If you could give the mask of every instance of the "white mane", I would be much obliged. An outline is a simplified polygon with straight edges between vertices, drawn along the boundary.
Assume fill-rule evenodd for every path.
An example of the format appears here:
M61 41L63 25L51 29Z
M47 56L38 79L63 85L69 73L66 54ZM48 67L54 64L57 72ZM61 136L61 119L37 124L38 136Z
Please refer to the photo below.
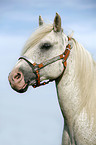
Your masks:
M92 57L90 53L81 46L78 42L73 39L74 43L74 46L76 53L75 52L76 56L75 54L76 59L75 57L76 65L75 71L76 73L76 77L79 81L80 89L79 95L81 96L81 101L79 109L79 114L83 108L85 108L89 118L89 120L94 118L94 123L96 123L96 64Z

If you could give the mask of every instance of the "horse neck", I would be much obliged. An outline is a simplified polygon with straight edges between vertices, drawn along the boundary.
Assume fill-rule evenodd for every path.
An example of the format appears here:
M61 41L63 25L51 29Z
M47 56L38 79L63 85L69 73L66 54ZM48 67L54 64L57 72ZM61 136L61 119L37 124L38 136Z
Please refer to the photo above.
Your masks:
M77 88L76 86L78 85L74 85L74 80L75 82L74 77L74 69L73 69L75 64L74 59L72 59L74 54L72 52L74 51L73 48L69 57L67 61L67 66L65 71L62 75L60 79L59 77L55 82L56 82L56 86L57 90L58 99L62 113L65 119L69 121L72 117L74 114L77 107L78 106L76 102L78 102L78 98L76 97L77 95Z
M86 64L86 57L87 59L87 63L92 61L93 62L91 59L92 59L88 52L85 52L84 48L80 45L74 40L73 41L73 48L69 57L67 61L67 67L65 71L62 75L62 77L57 79L56 81L56 85L58 97L59 102L61 110L63 115L66 119L68 124L72 125L72 119L74 122L74 117L76 117L77 111L78 110L80 109L80 105L83 103L81 101L85 94L82 94L83 91L83 93L86 92L85 93L87 92L82 89L86 88L85 89L89 87L88 84L89 83L90 84L92 76L90 79L89 82L88 83L88 78L89 77L91 76L91 74L89 74L87 78L86 76L85 78L85 70L84 68L86 65L86 72L90 69L92 64ZM81 52L84 56L84 60L81 61L82 57ZM85 87L83 85L85 81L86 82L87 82ZM84 66L83 65L84 62ZM82 99L81 97L82 95Z

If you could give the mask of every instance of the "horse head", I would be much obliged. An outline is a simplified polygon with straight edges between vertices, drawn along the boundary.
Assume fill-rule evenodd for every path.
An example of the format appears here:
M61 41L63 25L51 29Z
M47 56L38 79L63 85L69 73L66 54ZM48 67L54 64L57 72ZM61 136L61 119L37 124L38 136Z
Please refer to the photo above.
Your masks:
M61 26L61 19L58 13L56 13L53 24L45 24L42 19L40 15L39 18L39 27L30 37L27 41L22 51L22 55L9 75L9 77L8 77L11 87L18 92L22 93L25 92L30 85L35 86L36 83L39 83L45 80L54 80L58 78L62 73L64 70L64 66L62 62L62 59L57 58L58 56L61 57L60 54L62 54L64 51L68 42L68 38L67 37L63 32ZM42 65L42 69L41 70L40 65L38 66L37 64L41 64ZM38 78L40 82L37 82ZM49 60L53 61L51 62L51 64ZM39 73L37 72L35 71L39 71ZM56 59L56 61L53 60Z

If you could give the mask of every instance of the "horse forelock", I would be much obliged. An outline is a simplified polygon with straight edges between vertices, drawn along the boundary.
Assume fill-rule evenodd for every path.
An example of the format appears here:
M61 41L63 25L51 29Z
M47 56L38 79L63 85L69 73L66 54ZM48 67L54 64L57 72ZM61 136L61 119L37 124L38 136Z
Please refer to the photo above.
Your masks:
M37 29L29 38L26 42L24 47L21 53L21 55L24 55L28 49L32 48L33 47L43 38L45 37L43 36L45 36L51 32L53 28L53 24L43 24L45 25L41 26L38 28Z

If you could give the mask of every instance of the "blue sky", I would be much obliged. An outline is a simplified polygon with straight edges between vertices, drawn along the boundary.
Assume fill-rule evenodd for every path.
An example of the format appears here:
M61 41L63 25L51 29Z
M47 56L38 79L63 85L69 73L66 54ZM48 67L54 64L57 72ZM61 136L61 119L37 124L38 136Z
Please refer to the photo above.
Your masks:
M94 0L51 0L47 1L43 0L0 0L0 67L1 65L0 74L0 82L1 80L0 87L0 144L3 145L34 145L44 145L42 144L51 145L57 145L61 143L62 134L63 126L63 119L60 110L56 93L55 85L56 84L52 83L44 87L39 88L34 90L31 86L25 94L19 94L13 91L10 87L8 81L8 74L16 62L25 43L25 42L31 34L38 26L38 18L40 14L46 22L53 22L56 11L61 15L62 22L62 26L66 34L70 33L73 29L74 33L74 38L84 46L91 53L96 61L96 42L95 44L96 36L96 1Z

